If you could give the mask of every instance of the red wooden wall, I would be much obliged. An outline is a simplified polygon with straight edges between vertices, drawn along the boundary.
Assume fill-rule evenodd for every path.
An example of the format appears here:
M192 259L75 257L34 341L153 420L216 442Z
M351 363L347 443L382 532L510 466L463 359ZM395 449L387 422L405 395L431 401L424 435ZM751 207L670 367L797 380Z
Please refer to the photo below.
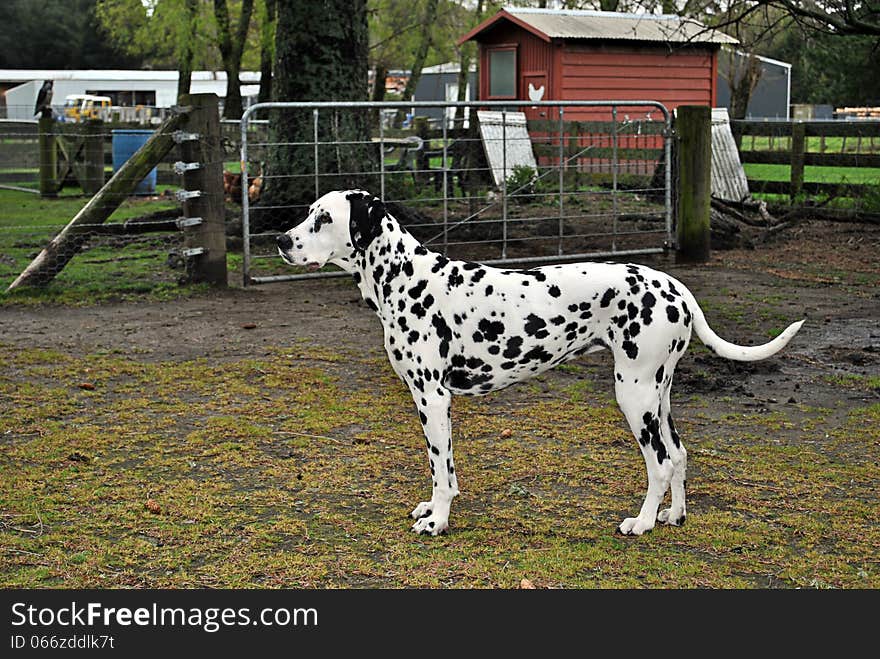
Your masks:
M665 46L649 44L639 45L583 44L570 41L565 43L560 58L560 75L556 76L557 85L554 89L555 98L561 100L652 100L661 102L670 110L680 105L715 105L715 50L705 47L689 47L677 49L671 52Z
M517 90L519 99L528 99L528 80L539 80L541 74L546 75L547 87L542 100L653 100L661 102L670 110L680 105L689 104L714 106L716 98L717 45L675 45L671 50L666 44L601 42L570 39L547 42L514 24L503 20L480 34L480 99L488 99L489 79L489 49L501 46L517 46ZM566 115L573 119L596 118L596 112L578 114L567 108Z

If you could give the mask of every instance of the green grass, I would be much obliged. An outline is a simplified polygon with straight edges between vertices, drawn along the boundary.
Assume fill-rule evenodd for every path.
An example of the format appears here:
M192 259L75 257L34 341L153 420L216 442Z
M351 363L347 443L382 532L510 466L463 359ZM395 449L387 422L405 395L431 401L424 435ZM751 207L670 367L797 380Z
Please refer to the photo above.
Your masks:
M880 392L880 376L872 376L853 374L846 374L842 375L836 375L824 376L824 380L843 388L869 392Z
M880 168L866 168L811 166L806 166L804 172L804 182L863 184L871 184L880 185ZM782 165L755 163L743 163L746 174L749 179L773 181L790 181L790 165Z
M855 411L840 424L814 419L798 433L827 438L823 444L781 440L800 422L785 413L737 415L700 425L682 420L692 467L688 524L681 528L659 527L641 538L621 538L613 532L621 518L637 510L644 492L644 465L615 405L580 384L572 370L546 380L548 395L458 400L453 414L456 461L463 489L453 508L451 535L435 538L414 536L404 515L429 492L423 438L408 395L384 360L302 344L291 350L270 349L267 357L212 364L204 361L144 362L123 356L0 347L0 396L9 411L0 418L4 448L0 458L0 587L282 587L515 587L524 576L540 587L809 587L880 588L880 535L876 523L877 405ZM859 445L850 458L843 447Z
M880 138L863 138L860 142L857 137L847 137L844 144L844 137L825 137L824 142L824 151L822 137L806 137L805 146L807 152L842 153L880 153ZM791 137L777 137L773 139L771 149L771 138L766 136L753 136L745 135L742 141L742 150L755 151L785 151L790 150Z
M39 288L23 288L10 293L4 292L7 287L48 243L87 202L88 198L79 195L77 190L68 190L56 199L46 199L27 193L0 189L0 305L57 302L68 304L89 304L98 301L146 294L161 298L183 294L192 291L191 287L181 288L176 282L182 271L171 269L167 264L168 254L180 245L179 234L147 234L128 239L96 235L47 286ZM122 203L107 222L119 222L154 211L176 208L178 204L173 200L132 197Z

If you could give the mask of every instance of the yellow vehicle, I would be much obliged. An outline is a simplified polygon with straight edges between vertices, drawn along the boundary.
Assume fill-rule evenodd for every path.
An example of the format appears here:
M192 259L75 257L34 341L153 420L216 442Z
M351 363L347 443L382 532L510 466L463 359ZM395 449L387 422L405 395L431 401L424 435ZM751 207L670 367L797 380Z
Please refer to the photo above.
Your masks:
M106 96L101 96L86 94L74 94L66 96L64 104L63 111L64 122L80 122L89 119L94 119L101 118L101 111L105 109L109 109L111 105L111 98Z

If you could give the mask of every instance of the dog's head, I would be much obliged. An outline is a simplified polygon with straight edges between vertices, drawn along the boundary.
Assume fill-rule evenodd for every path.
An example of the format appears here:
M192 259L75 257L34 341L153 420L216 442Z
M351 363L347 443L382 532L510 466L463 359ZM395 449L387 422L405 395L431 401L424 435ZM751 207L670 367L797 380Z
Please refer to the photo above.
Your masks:
M311 205L307 218L292 229L278 236L276 240L280 255L288 264L302 266L313 272L334 259L340 266L364 251L382 230L381 220L385 217L386 211L382 201L368 192L358 190L328 192Z

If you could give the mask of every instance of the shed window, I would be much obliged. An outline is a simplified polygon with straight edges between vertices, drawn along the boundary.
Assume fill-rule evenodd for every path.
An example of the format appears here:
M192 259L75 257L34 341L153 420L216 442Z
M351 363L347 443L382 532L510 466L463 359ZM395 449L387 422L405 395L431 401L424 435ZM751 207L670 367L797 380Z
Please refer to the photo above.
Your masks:
M516 52L514 48L489 50L489 97L494 98L516 98Z

